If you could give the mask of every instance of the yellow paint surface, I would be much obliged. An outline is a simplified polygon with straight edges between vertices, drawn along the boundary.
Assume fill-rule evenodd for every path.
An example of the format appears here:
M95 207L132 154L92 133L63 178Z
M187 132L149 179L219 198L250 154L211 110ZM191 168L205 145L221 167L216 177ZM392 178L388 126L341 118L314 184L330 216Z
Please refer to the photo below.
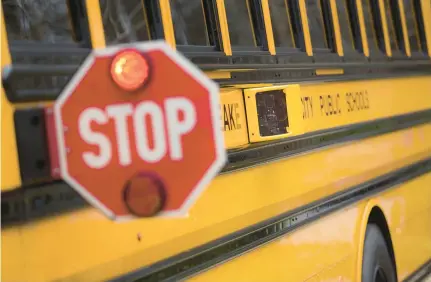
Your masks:
M144 219L126 223L114 223L93 208L89 208L21 226L2 230L3 255L9 259L2 261L3 281L50 281L60 279L64 281L100 281L142 267L266 219L331 194L431 155L431 123L402 131L309 153L242 171L223 175L216 178L192 208L188 217L180 219ZM143 237L142 241L137 240L138 233ZM336 247L333 262L338 257Z
M225 145L227 149L235 148L246 145L248 144L248 140L247 125L242 90L234 89L221 89L221 114L222 126L224 134L225 141Z
M431 95L424 95L424 91L431 91L431 76L405 78L372 80L365 83L359 81L347 82L337 82L318 84L285 85L254 88L244 90L250 141L255 142L285 138L291 136L342 126L424 110L431 109ZM286 134L282 134L270 136L260 136L256 102L256 94L274 90L281 90L285 93L289 126Z
M13 105L8 101L2 85L1 90L1 110L0 108L1 127L1 191L11 190L21 185L21 179L16 145L14 123L13 117L14 111ZM8 47L8 42L4 23L3 14L1 17L1 71L3 76L3 68L11 64L11 60Z
M358 254L357 246L361 244L363 232L358 226L367 222L371 208L378 207L383 211L388 222L397 261L399 282L403 280L421 265L431 258L431 224L430 216L431 212L431 188L429 184L431 180L431 172L420 177L379 194L371 199L367 199L324 217L318 221L307 225L270 243L189 279L190 282L207 281L242 281L246 282L261 281L340 281L347 282L360 281L361 273L354 268L361 267L362 256Z

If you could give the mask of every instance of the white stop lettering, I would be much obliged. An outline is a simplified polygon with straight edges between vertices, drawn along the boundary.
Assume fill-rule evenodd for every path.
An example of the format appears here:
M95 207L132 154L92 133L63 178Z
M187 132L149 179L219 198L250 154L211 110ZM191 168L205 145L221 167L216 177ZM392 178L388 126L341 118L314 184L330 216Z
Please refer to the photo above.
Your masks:
M98 153L91 151L82 152L82 157L85 164L89 167L95 169L101 169L107 166L111 161L113 154L113 149L117 151L120 166L129 166L132 162L132 156L131 151L130 138L134 138L136 146L135 150L140 158L146 162L150 163L154 163L159 161L167 155L169 156L171 160L179 161L183 159L183 148L182 137L192 131L196 124L196 109L192 102L188 99L184 97L167 98L164 103L163 108L154 102L150 101L143 101L139 103L134 107L131 103L126 103L109 105L104 109L93 107L87 108L80 114L78 122L80 136L87 144L99 147ZM115 139L111 140L106 134L94 131L91 127L92 122L103 126L107 124L113 119L115 130ZM131 135L128 129L129 122L132 122L134 131ZM148 132L151 132L152 140L149 140L149 136ZM179 118L180 112L184 118Z

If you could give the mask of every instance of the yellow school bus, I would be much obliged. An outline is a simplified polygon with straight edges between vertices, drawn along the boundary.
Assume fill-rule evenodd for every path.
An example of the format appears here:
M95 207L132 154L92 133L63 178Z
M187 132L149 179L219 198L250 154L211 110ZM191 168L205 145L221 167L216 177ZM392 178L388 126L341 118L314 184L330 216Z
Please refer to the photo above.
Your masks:
M2 0L1 62L2 66L1 157L2 282L44 281L318 281L416 281L430 271L431 263L431 2L427 0L64 0L32 1ZM144 42L150 40L163 40L197 66L220 86L220 106L228 163L195 203L186 218L144 218L122 223L113 222L91 206L63 181L53 177L47 140L44 108L52 104L91 50L124 43Z

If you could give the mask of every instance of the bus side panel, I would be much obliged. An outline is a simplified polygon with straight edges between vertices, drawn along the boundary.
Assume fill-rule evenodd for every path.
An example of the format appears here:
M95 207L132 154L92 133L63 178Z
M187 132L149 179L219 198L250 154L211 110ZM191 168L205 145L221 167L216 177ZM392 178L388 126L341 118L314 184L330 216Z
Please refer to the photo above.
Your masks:
M431 173L393 188L370 200L365 200L325 217L298 230L219 266L193 277L188 281L323 281L356 281L361 273L361 262L356 254L358 248L362 253L362 244L361 227L369 217L361 216L370 212L370 207L378 206L383 210L388 223L395 252L398 275L400 281L416 270L431 257L431 211L429 199L431 198Z
M13 119L14 109L11 103L7 99L5 92L2 85L1 90L1 132L1 165L1 191L11 190L21 185L20 169L19 168L16 144L15 135L14 123ZM3 16L1 16L1 58L2 76L4 73L3 67L10 65L11 61L8 46L8 42L6 34L6 28L4 22Z
M259 281L319 281L323 278L328 279L344 279L341 281L355 281L355 274L357 237L357 232L365 204L361 203L338 211L315 222L305 226L274 241L201 274L194 277L187 281L199 282L204 281L242 281L246 282Z
M13 117L14 111L13 107L6 98L3 88L1 88L1 134L1 176L1 190L4 191L11 190L21 185L20 168L19 168L17 152Z
M179 252L221 237L232 232L329 195L340 191L429 156L430 152L431 125L427 124L357 142L354 142L310 153L235 173L221 175L215 179L193 207L188 218L181 220L140 220L119 225L108 220L94 208L87 208L46 218L16 226L2 227L2 243L8 245L7 252L3 251L8 257L8 265L16 265L2 274L5 281L47 281L61 279L71 281L99 281L118 276L145 266ZM321 233L328 233L324 223L321 228L311 229L312 238ZM342 258L336 257L323 260L318 255L314 260L334 264ZM137 240L137 234L142 234L144 240ZM310 270L305 276L310 276L317 271ZM320 251L327 251L328 244L324 247ZM337 231L330 236L340 236ZM285 251L276 251L285 256ZM15 239L18 231L20 240ZM261 187L272 187L269 190ZM344 222L340 219L333 222Z
M354 277L352 273L351 274L352 268L353 267L354 269L354 266L352 266L352 257L350 256L345 259L342 260L336 264L330 266L323 271L318 274L310 280L306 280L309 281L313 281L338 282L342 281L343 282L358 281L351 277Z
M397 267L398 279L401 281L425 263L431 258L431 172L421 177L413 180L395 189L390 190L376 199L377 204L383 211L389 226L393 244Z

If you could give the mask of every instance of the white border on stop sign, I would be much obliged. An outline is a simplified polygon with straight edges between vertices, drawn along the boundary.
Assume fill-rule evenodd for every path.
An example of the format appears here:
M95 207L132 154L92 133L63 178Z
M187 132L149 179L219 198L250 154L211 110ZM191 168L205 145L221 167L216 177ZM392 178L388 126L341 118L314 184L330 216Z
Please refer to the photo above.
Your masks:
M94 206L102 211L108 217L116 221L125 221L140 218L132 215L122 216L117 216L69 175L66 159L67 157L67 149L65 145L63 121L61 115L61 108L94 63L95 57L109 56L113 55L124 48L133 48L143 52L157 49L161 50L183 69L187 73L204 85L209 91L211 104L214 141L216 148L216 159L210 168L198 183L179 210L170 212L162 212L155 217L182 217L187 216L189 210L206 187L223 167L227 159L220 117L220 108L219 89L217 84L207 77L204 73L181 54L175 51L163 40L142 43L120 44L100 49L92 50L79 69L65 87L56 101L54 105L54 110L61 176L73 188L85 199Z

